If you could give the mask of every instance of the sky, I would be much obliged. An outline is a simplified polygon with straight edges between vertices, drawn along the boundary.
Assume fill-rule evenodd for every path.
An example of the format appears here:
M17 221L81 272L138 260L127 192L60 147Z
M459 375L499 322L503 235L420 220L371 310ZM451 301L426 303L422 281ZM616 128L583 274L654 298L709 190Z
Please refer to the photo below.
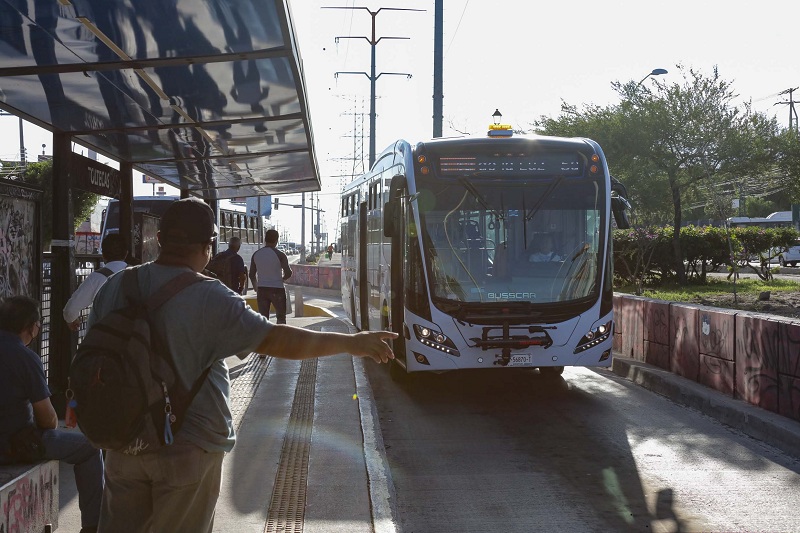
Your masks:
M776 116L781 124L788 125L789 106L775 104L789 99L777 93L800 86L800 46L797 29L800 18L800 3L796 0L674 0L667 2L632 0L562 0L555 2L524 0L444 0L443 135L449 136L462 134L484 135L495 108L503 114L503 122L525 130L541 116L558 116L562 101L579 106L586 104L609 105L619 101L611 82L639 81L657 67L669 71L658 79L668 83L682 82L675 65L681 64L710 75L716 66L722 78L731 82L740 102L752 100L754 110ZM432 137L434 2L419 0L289 0L304 72L315 147L322 184L323 227L332 237L338 224L338 192L343 184L365 169L369 143L370 57L371 11L391 7L425 11L381 11L375 16L376 38L384 38L375 47L378 78L376 85L376 153L400 138L412 143ZM19 123L15 117L0 117L0 158L19 157ZM27 124L24 135L28 154L52 153L51 134ZM299 242L300 210L285 207L273 212L272 222ZM152 185L135 183L135 194L152 194ZM300 204L299 195L283 195L280 203ZM326 7L356 7L360 9L322 9ZM336 75L347 70L362 73ZM390 73L411 74L411 78ZM800 89L793 96L800 101Z

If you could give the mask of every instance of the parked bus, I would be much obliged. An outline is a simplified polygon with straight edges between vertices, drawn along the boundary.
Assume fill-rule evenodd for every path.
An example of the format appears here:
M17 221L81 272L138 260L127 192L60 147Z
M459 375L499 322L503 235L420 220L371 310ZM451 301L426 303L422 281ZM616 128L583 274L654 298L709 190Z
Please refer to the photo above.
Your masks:
M179 198L176 196L135 196L132 207L134 219L134 247L137 251L137 259L144 261L155 259L153 253L157 254L157 245L155 241L155 233L158 227L158 222L169 205ZM220 209L218 223L219 229L218 244L219 252L227 249L227 241L235 235L241 238L242 245L239 253L243 258L247 267L253 253L262 246L263 236L259 234L258 215L248 215L245 208L233 204ZM101 239L110 233L119 233L119 202L112 198L104 211L101 232Z
M767 228L784 227L795 227L792 217L792 211L781 211L772 213L766 217L731 217L726 220L730 227L746 227L751 226Z
M500 137L439 139L412 145L400 139L385 150L368 172L344 188L341 197L342 301L352 323L362 330L389 329L400 334L394 345L393 377L400 378L411 372L479 368L538 367L543 374L560 375L565 366L610 366L613 331L611 226L612 211L619 227L628 227L625 210L628 206L623 185L610 176L602 150L593 140L511 135L510 129ZM541 250L544 241L552 243L552 251Z

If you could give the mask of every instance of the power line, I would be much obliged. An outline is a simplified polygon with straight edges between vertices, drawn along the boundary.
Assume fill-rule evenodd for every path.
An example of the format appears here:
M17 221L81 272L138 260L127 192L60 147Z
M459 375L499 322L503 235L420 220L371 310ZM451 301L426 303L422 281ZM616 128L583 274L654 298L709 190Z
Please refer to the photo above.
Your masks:
M449 51L449 50L452 45L457 34L464 16L469 4L469 0L467 0L465 4L460 17L458 23L449 43L446 51L445 52L445 57Z

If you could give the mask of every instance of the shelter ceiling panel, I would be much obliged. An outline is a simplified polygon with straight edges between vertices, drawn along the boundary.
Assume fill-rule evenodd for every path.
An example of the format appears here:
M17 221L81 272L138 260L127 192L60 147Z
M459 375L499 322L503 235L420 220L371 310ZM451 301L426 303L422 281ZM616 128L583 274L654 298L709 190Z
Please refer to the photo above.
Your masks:
M53 131L71 134L78 143L118 161L128 161L162 181L197 192L234 190L243 183L266 184L267 188L294 180L300 188L293 192L320 189L300 60L286 1L218 0L166 0L0 0L0 107ZM241 167L230 169L244 155L248 181L242 182ZM286 154L286 161L276 165L271 157ZM317 188L306 189L310 178Z
M206 160L188 160L176 164L160 163L156 161L136 165L142 172L158 175L163 181L202 197L215 198L231 198L239 196L249 196L242 191L261 190L265 194L273 194L293 192L308 192L319 190L319 184L313 172L313 162L307 152L298 152L262 156L243 156L232 159Z

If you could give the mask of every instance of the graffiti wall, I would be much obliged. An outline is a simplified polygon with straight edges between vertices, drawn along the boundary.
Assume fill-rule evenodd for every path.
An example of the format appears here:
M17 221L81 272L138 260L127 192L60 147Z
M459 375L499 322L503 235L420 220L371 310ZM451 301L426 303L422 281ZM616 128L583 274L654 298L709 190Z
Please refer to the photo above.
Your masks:
M26 295L38 300L40 296L41 253L40 236L41 227L39 213L41 202L41 191L7 180L0 180L0 297L16 295Z
M286 282L287 284L308 287L336 290L341 290L341 267L334 266L300 265L294 264L291 266L293 274Z
M785 317L661 301L655 301L622 294L614 294L615 325L614 354L646 362L705 385L725 394L800 422L800 322Z
M59 465L58 461L49 461L32 467L26 466L19 467L20 475L7 480L0 476L0 511L0 533L44 532L46 524L52 525L52 531L58 527L59 493Z

